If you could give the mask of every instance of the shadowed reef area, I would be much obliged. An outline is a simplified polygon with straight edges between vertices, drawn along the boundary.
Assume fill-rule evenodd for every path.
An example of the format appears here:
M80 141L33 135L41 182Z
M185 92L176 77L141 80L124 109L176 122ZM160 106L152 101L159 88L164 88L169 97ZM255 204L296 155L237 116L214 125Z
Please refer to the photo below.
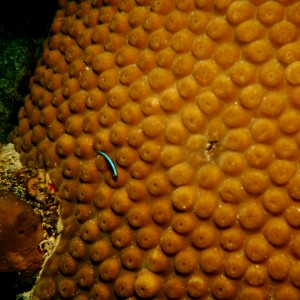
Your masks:
M17 0L6 3L6 8L0 10L0 121L0 143L6 143L8 134L17 123L17 112L22 105L24 97L29 91L28 86L30 77L33 73L38 60L41 54L43 41L47 38L50 26L55 12L57 8L57 0L49 0L41 1L33 0L25 1Z

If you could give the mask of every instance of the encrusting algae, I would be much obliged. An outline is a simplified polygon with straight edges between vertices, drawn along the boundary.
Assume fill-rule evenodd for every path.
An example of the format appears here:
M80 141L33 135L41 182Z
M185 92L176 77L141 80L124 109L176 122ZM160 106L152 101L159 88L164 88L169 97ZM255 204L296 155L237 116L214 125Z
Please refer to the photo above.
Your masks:
M23 164L29 167L47 170L60 202L60 216L63 228L57 247L46 263L33 291L32 300L61 299L253 299L299 300L300 296L300 191L299 155L300 61L299 41L300 3L294 0L267 1L261 0L220 1L202 0L97 0L75 1L59 0L60 7L53 21L49 37L45 42L43 54L30 83L30 92L19 114L19 124L11 138Z

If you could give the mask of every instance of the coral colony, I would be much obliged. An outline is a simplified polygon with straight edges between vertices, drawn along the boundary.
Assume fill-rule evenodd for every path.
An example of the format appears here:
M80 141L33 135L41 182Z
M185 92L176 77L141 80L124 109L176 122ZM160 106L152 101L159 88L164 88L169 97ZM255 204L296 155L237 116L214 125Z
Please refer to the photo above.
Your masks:
M220 0L96 0L74 1L60 0L42 56L30 83L30 91L18 115L19 123L11 138L23 164L31 168L45 169L49 175L53 189L60 200L60 220L63 228L52 254L43 267L32 293L32 300L69 299L253 299L300 300L300 173L298 168L300 140L300 49L298 40L300 33L300 2L291 0L266 1L260 0L224 1Z

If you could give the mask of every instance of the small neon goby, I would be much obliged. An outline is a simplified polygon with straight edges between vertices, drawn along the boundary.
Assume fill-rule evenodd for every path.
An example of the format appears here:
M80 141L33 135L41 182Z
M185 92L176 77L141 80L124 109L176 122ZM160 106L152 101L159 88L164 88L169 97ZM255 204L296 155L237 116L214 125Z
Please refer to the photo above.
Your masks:
M105 153L103 151L97 150L96 149L96 153L102 155L106 160L110 166L112 170L112 175L114 179L116 179L118 175L116 166L115 165L111 158Z

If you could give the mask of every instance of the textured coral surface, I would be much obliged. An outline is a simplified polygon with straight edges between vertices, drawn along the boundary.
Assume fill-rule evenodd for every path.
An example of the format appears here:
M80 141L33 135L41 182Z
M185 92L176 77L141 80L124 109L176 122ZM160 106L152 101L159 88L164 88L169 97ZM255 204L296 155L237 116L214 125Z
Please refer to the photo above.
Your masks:
M267 1L193 0L107 0L71 1L61 0L39 65L31 82L30 91L19 114L19 125L14 134L14 143L25 165L47 169L61 199L61 218L64 227L58 247L47 263L34 291L33 299L244 299L300 300L300 174L299 169L300 49L299 45L300 3L294 0ZM103 151L113 160L118 172L117 179L104 156L97 154L96 150Z

